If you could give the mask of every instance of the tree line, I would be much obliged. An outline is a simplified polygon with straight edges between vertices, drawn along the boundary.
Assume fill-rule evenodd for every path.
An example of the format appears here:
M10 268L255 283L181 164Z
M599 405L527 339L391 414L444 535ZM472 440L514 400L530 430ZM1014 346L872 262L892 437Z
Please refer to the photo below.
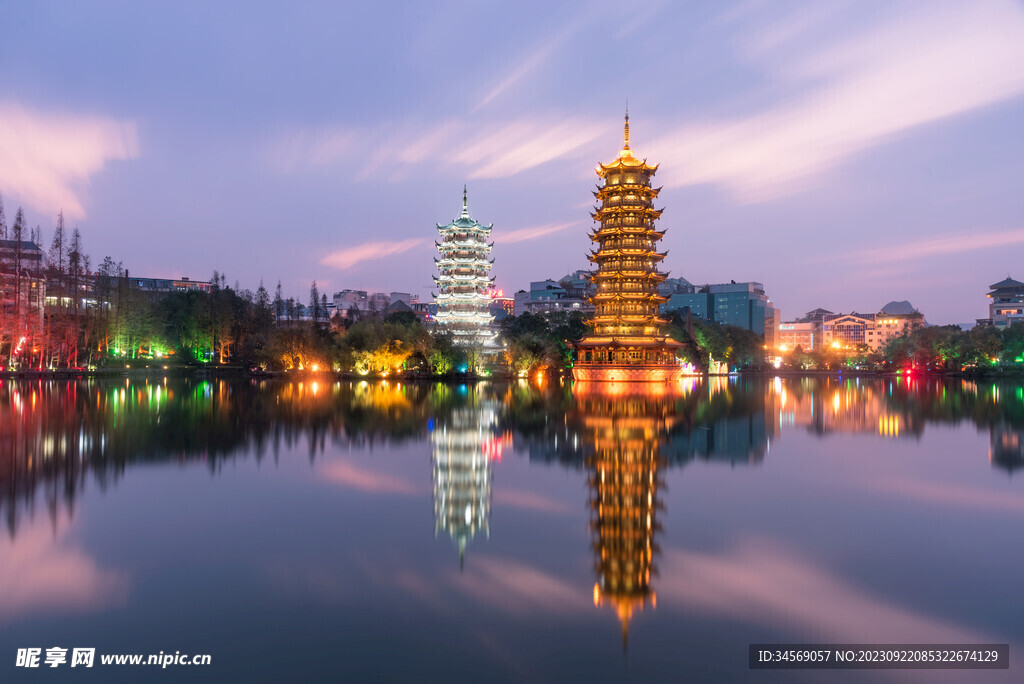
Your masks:
M1008 327L978 326L966 331L955 325L924 327L893 338L882 348L873 350L866 345L860 345L852 350L827 348L813 351L806 351L798 347L784 357L785 366L795 369L831 370L849 368L864 370L917 370L927 372L990 372L1024 367L1024 324L1018 323Z

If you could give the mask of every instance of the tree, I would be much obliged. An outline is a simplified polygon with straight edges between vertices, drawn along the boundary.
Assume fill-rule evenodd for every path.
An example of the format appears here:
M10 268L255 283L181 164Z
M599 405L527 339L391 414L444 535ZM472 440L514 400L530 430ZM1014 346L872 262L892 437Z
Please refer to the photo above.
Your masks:
M280 279L277 284L273 304L273 308L275 317L279 322L285 314L285 305L282 296L282 287Z
M313 280L310 290L309 299L309 310L313 323L316 324L320 318L320 297L317 286L316 280Z

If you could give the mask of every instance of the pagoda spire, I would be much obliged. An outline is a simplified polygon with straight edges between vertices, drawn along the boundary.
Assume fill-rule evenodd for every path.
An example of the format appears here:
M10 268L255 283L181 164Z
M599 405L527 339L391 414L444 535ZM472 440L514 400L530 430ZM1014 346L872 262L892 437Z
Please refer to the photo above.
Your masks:
M463 205L462 210L461 217L469 217L468 206L468 200L467 187L468 186L464 185L463 200Z
M630 134L629 133L629 123L628 104L628 100L627 103L625 112L624 135L624 143L623 150L627 152L630 148L629 141Z

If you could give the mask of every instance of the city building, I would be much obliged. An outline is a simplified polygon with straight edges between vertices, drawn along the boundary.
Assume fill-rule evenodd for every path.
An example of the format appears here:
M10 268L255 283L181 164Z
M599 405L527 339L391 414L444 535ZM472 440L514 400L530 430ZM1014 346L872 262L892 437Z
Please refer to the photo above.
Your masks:
M587 258L598 266L590 279L596 289L587 301L596 307L590 323L594 332L574 344L578 355L573 371L576 380L633 381L670 381L682 377L682 367L675 353L682 345L661 332L661 327L666 321L658 316L659 305L667 300L656 291L667 276L656 269L667 254L656 250L657 243L665 234L653 226L662 213L652 205L660 190L651 187L651 178L659 168L633 156L629 143L629 119L626 113L623 146L617 158L609 164L599 164L595 170L604 183L594 194L600 205L592 215L598 226L588 237L599 246Z
M594 309L587 301L584 295L579 293L583 288L573 288L570 274L560 281L548 280L531 282L529 292L523 291L517 292L513 299L515 315L522 315L526 313L541 314L563 311L579 311L592 313Z
M990 286L991 291L987 295L989 302L989 318L978 321L1001 328L1007 327L1016 322L1024 322L1024 284L1009 277Z
M855 347L862 344L868 344L869 336L869 330L874 332L874 314L853 313L847 314L834 314L826 317L822 327L822 340L823 346L842 347Z
M761 282L729 282L731 283L706 285L698 289L693 288L672 294L662 308L662 312L677 311L684 312L688 310L692 317L746 329L762 335L766 335L768 319L775 320L775 312Z
M775 342L769 347L784 352L792 351L798 347L805 351L813 351L821 348L821 323L813 321L779 322L775 338Z
M867 345L876 351L883 348L895 337L908 334L914 330L925 327L926 323L923 315L908 301L888 302L874 317L874 328L867 331Z
M894 338L926 325L924 317L909 301L891 301L877 313L868 314L862 313L837 314L824 309L815 309L799 320L779 323L775 341L771 348L784 352L791 351L798 347L805 351L813 351L825 348L849 349L864 345L873 350L881 350Z
M492 288L487 292L490 297L489 311L494 317L494 321L500 321L509 316L514 315L514 298L505 296L503 290Z
M2 330L3 337L21 337L30 331L24 327L31 323L37 326L42 325L45 302L46 278L44 274L43 250L33 241L19 240L0 240L0 313L20 319L19 323L9 330Z
M881 350L893 338L925 326L924 316L907 301L889 303L876 314L866 314L858 313L825 315L821 330L822 346L834 348L850 348L863 344L873 350Z
M695 292L697 288L684 278L679 277L677 278L666 278L663 282L659 283L657 288L658 294L664 297L670 297L676 294L687 294Z
M594 313L594 307L587 301L587 297L593 293L594 288L590 281L591 272L586 270L578 270L564 276L557 281L551 279L531 282L529 292L521 290L513 296L513 313L518 316L526 313L543 314L562 311L580 311L586 314Z
M187 277L176 279L165 279L145 277L133 277L126 273L126 278L129 288L150 293L168 293L178 291L193 291L210 292L212 283L205 281L194 281Z
M439 275L433 277L439 291L434 297L439 309L433 319L439 328L452 333L455 343L464 346L494 347L495 333L492 324L494 317L489 310L491 299L489 294L494 280L489 274L494 259L487 259L493 244L488 241L493 225L483 225L471 218L468 209L467 193L464 187L462 212L458 218L446 225L436 225L442 241L435 243L441 258L435 260Z
M334 293L332 298L335 309L340 316L348 316L350 311L354 313L369 311L369 300L367 292L360 290L345 289L341 291Z

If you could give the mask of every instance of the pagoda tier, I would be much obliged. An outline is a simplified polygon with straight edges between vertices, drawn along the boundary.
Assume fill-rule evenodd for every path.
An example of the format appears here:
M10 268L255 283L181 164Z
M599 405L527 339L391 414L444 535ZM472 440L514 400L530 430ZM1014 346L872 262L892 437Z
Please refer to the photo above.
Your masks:
M450 224L436 226L442 240L434 242L441 257L434 260L439 274L433 278L438 290L434 297L439 309L434 318L439 328L451 333L455 342L463 346L493 346L496 337L492 328L493 316L489 310L491 298L488 292L492 287L494 278L489 275L494 260L487 257L493 245L488 242L492 226L481 224L470 218L466 191L464 187L462 214Z
M627 112L624 133L624 145L615 161L597 166L596 173L605 181L594 194L599 203L591 216L599 224L588 236L598 247L588 254L588 259L598 267L590 276L596 290L587 301L595 307L595 314L588 322L594 333L575 343L578 354L573 376L578 380L667 381L677 379L683 372L675 353L682 345L661 333L661 327L668 321L658 316L659 306L668 300L657 293L657 285L668 276L656 269L668 254L655 248L665 233L653 228L663 211L652 206L661 189L651 187L651 179L658 167L634 156L629 145L629 121Z

